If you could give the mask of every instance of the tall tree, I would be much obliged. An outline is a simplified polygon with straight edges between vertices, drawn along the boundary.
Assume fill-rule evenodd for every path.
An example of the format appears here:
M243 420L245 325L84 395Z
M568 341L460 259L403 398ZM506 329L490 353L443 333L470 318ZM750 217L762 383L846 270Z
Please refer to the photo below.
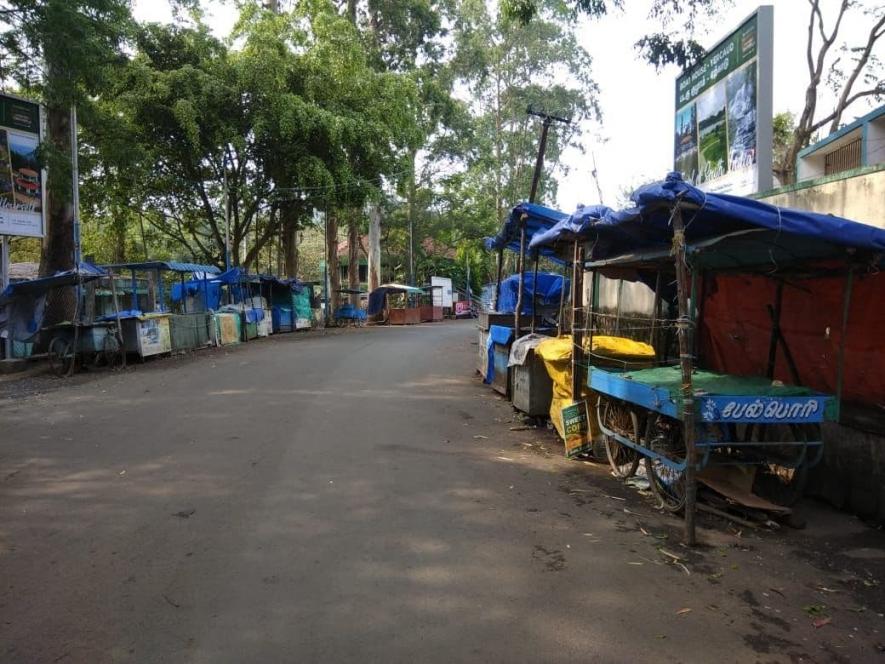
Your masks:
M0 78L14 80L26 93L35 95L47 106L48 142L44 147L43 156L49 168L46 234L40 272L44 274L72 267L74 250L71 154L71 108L88 102L89 98L101 92L107 67L121 58L121 47L131 24L128 0L3 0L0 5L5 27L0 37Z
M851 0L840 0L834 14L825 17L826 5L819 0L807 0L809 7L806 48L806 62L809 78L805 93L804 105L781 157L775 164L774 171L782 185L796 182L795 163L799 151L807 145L814 134L828 124L830 133L838 130L844 115L851 106L864 98L885 99L885 69L875 50L885 34L885 12L881 6L866 6ZM856 12L868 18L868 31L855 43L840 43L841 33L847 14ZM821 85L828 85L836 98L834 106L822 115L817 114Z

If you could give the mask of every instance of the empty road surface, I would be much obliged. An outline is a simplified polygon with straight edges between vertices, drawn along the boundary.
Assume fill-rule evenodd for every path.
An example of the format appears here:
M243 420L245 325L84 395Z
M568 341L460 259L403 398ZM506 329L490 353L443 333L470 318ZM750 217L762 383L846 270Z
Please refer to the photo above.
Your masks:
M285 335L227 351L213 350L115 373L4 383L0 409L0 663L66 663L543 662L880 662L884 622L876 603L883 538L850 517L824 511L817 541L812 532L741 533L725 524L708 524L698 552L679 546L679 523L608 476L603 467L565 459L549 432L520 429L511 408L475 378L475 332L471 322ZM814 627L819 615L831 621Z

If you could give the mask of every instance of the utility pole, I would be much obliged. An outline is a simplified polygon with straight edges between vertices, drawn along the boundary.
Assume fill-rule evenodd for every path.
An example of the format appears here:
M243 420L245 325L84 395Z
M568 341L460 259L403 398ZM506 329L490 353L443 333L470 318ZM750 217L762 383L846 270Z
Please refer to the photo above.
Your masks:
M535 110L530 105L526 110L527 114L542 118L542 127L539 147L533 175L529 199L529 203L535 203L540 179L543 169L548 133L551 125L555 122L570 124L570 120L559 116ZM520 221L520 242L519 277L516 310L514 320L514 336L517 340L521 335L521 312L523 299L525 272L525 255L526 241L525 220ZM535 251L534 260L534 273L535 277L533 285L532 302L532 328L534 331L535 311L535 297L537 289L537 271L538 255Z

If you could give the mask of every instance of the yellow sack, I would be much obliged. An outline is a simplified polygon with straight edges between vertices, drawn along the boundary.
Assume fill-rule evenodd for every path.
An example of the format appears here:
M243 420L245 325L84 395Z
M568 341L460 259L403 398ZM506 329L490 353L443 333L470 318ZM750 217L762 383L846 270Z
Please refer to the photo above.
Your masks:
M565 335L543 341L534 350L535 354L542 359L546 370L553 383L553 394L549 416L560 437L565 440L564 428L561 415L562 408L572 404L571 393L571 365L573 340L571 335ZM654 349L648 344L621 337L594 335L592 339L592 354L614 359L636 361L649 361L654 359ZM595 414L596 402L595 395L585 383L581 386L581 398L587 400L589 413L587 446L565 451L570 456L586 451L595 442L601 442L601 434ZM584 350L588 350L589 340L585 339ZM589 364L594 364L594 358L590 357Z

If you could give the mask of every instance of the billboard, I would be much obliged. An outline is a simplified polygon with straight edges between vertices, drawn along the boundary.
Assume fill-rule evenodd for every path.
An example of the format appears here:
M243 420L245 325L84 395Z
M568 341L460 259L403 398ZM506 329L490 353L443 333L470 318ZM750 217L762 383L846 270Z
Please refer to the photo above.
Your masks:
M765 5L743 22L740 27L711 49L698 64L677 78L674 144L674 169L681 172L685 179L707 191L740 195L749 195L772 187L772 98L773 8Z
M43 217L45 204L45 174L39 163L38 154L42 131L41 110L39 104L0 94L0 235L42 237L44 233Z

